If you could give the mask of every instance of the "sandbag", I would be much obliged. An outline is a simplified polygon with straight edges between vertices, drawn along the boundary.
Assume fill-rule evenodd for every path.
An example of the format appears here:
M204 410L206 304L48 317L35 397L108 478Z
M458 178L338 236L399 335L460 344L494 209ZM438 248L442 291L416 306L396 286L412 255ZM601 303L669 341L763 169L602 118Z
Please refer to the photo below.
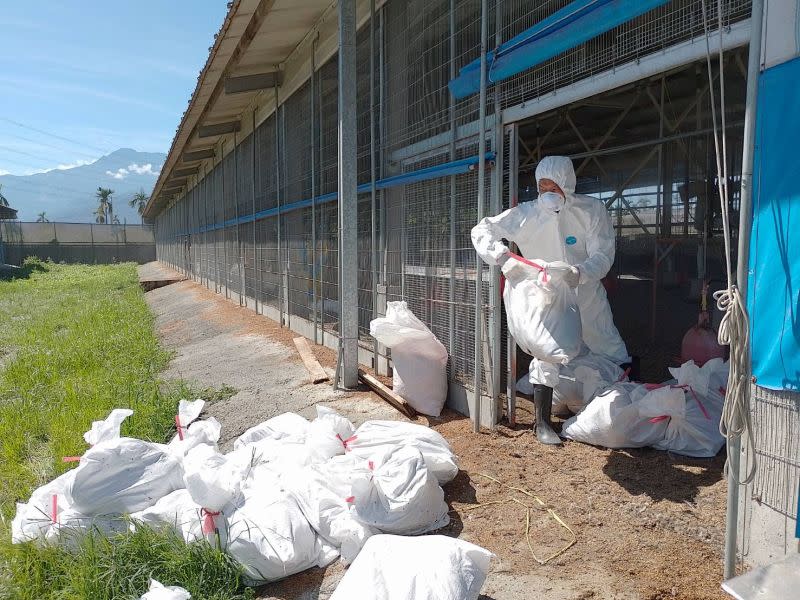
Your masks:
M354 482L359 479L367 481L372 475L367 462L348 455L349 456L336 456L323 465L312 465L292 474L288 482L289 491L305 517L317 533L338 549L343 560L347 565L354 560L368 538L376 532L356 519L351 510L350 499Z
M153 506L130 515L131 528L135 529L140 523L155 529L170 529L182 537L186 543L192 543L204 539L215 545L217 532L220 536L220 540L223 545L227 540L227 521L223 518L213 518L207 523L208 531L204 533L203 526L210 516L205 514L202 507L194 501L187 489L179 489L158 500Z
M308 456L309 463L322 463L335 456L344 454L347 442L356 429L351 422L332 409L318 404L316 408L318 416L310 424L305 436L306 451Z
M665 406L672 406L676 401L682 401L682 392L668 389L649 391L644 384L628 383L618 383L605 389L597 396L578 414L565 421L562 430L562 436L580 442L611 448L626 448L651 446L664 438L668 423L666 419L651 421L662 414Z
M141 596L140 600L191 600L191 594L183 588L178 586L164 586L155 580L151 579L148 592Z
M552 364L565 364L580 354L583 349L581 324L576 293L563 279L565 263L549 263L539 260L527 261L536 264L541 268L521 262L513 256L506 261L516 269L525 269L527 277L516 276L505 281L503 295L509 332L522 349L536 359Z
M356 479L352 485L353 512L356 519L365 525L386 533L413 535L429 532L449 524L448 507L444 500L444 493L436 479L428 470L422 455L419 450L411 446L397 446L372 455L368 464L372 471L372 478Z
M191 450L186 456L184 462L184 484L193 501L202 507L204 513L212 520L223 511L226 506L237 500L243 483L253 465L245 453L222 455L210 446L202 445Z
M299 437L304 439L310 424L308 420L301 416L295 413L285 413L271 418L247 430L235 440L234 445L235 450L247 445L257 442L264 439L272 439L277 440L289 437Z
M384 452L388 449L401 445L411 445L421 452L428 470L435 476L441 486L454 479L458 472L458 459L443 436L434 430L424 426L411 423L397 421L371 420L363 423L355 432L346 445L347 452L366 460L370 458L372 454Z
M449 600L477 600L486 578L493 554L487 550L462 540L439 535L416 537L405 537L390 535L376 535L368 540L358 557L349 568L329 600Z
M425 324L416 317L403 301L388 303L385 317L372 320L370 324L370 334L380 343L390 348L393 366L393 391L408 401L417 412L428 415L438 417L445 403L448 388L446 371L448 359L448 353L445 347L428 328Z
M158 499L183 486L183 474L180 459L165 446L132 438L121 438L102 442L94 446L81 457L73 479L66 491L72 508L85 515L124 514L141 510L155 503Z
M338 555L337 550L314 531L293 499L285 491L278 489L269 481L263 485L250 487L227 518L228 534L224 550L243 566L246 579L253 584L275 581L315 566L323 567L331 563Z
M670 372L676 379L675 384L683 390L685 402L673 411L664 413L670 417L664 439L655 444L656 448L694 457L713 457L718 453L726 441L718 429L724 405L725 397L724 392L728 377L728 364L720 358L716 358L699 367L692 361L685 362L679 369L670 368Z
M213 417L200 421L196 421L206 403L201 399L193 401L180 400L176 417L176 423L177 433L169 443L168 448L183 458L192 448L202 444L210 445L215 447L220 438L221 430L221 424Z

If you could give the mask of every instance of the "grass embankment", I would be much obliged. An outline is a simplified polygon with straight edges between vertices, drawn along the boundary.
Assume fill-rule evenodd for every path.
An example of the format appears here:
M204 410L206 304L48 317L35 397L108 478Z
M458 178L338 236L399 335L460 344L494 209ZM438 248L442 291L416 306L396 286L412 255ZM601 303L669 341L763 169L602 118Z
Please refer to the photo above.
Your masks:
M123 424L122 435L163 442L169 434L178 400L187 395L187 389L176 386L164 393L158 376L170 357L160 346L154 332L154 322L138 284L134 264L98 266L28 263L22 277L0 282L0 515L0 598L63 598L74 599L137 598L146 588L150 575L168 585L182 584L197 598L231 599L242 591L238 571L223 555L205 545L186 546L181 539L145 530L109 541L98 538L85 539L75 551L10 544L10 522L18 500L26 501L33 489L73 466L62 462L62 456L80 455L87 449L82 436L93 420L104 418L113 407L131 408L135 413Z

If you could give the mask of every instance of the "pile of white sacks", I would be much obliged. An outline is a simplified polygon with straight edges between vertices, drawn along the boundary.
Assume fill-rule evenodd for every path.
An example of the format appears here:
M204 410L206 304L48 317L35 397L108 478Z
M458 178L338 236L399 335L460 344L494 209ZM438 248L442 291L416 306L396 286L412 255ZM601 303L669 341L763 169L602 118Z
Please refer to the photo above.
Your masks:
M711 360L700 367L690 360L678 368L669 368L673 379L662 384L630 383L621 369L612 362L593 354L584 354L561 366L559 383L553 391L553 412L557 414L575 413L563 425L561 436L585 443L612 448L651 447L693 457L714 457L725 444L719 429L728 376L728 363L720 359ZM526 377L517 382L520 391L530 393L531 385Z
M331 409L318 405L317 416L312 422L295 413L283 413L248 430L236 440L232 451L223 455L217 448L221 427L214 418L198 420L204 401L181 401L176 419L179 434L167 445L120 436L120 425L133 411L117 408L103 421L94 422L84 438L90 446L76 467L35 491L27 503L19 503L12 527L13 542L33 541L68 544L91 526L109 534L144 525L174 529L189 543L205 539L224 550L241 564L250 583L272 582L315 566L325 566L340 556L347 564L353 561L370 538L378 534L419 535L442 527L450 521L442 487L457 475L459 462L442 435L426 427L405 422L369 421L358 427ZM450 544L465 544L455 539Z

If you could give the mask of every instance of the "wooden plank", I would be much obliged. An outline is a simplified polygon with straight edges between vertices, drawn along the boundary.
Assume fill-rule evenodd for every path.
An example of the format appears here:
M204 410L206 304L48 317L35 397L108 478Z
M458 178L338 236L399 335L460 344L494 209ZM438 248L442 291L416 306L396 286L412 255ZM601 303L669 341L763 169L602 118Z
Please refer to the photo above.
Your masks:
M293 341L304 364L312 377L312 382L316 384L328 381L329 377L324 370L314 355L310 347L306 338L302 337L296 337Z
M358 371L360 380L363 382L375 392L383 398L396 409L410 418L415 418L416 412L407 402L407 401L398 395L374 377L361 370Z

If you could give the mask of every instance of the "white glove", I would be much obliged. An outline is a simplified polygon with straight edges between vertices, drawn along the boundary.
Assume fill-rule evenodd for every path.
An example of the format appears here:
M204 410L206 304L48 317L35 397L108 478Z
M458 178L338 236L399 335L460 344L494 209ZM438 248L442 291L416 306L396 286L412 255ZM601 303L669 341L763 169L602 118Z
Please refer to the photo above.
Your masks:
M571 288L575 288L579 285L580 281L580 272L579 268L574 266L570 266L569 270L564 273L564 280Z
M509 256L502 265L501 270L506 279L511 285L515 285L523 281L531 276L531 271L529 267L523 263Z

